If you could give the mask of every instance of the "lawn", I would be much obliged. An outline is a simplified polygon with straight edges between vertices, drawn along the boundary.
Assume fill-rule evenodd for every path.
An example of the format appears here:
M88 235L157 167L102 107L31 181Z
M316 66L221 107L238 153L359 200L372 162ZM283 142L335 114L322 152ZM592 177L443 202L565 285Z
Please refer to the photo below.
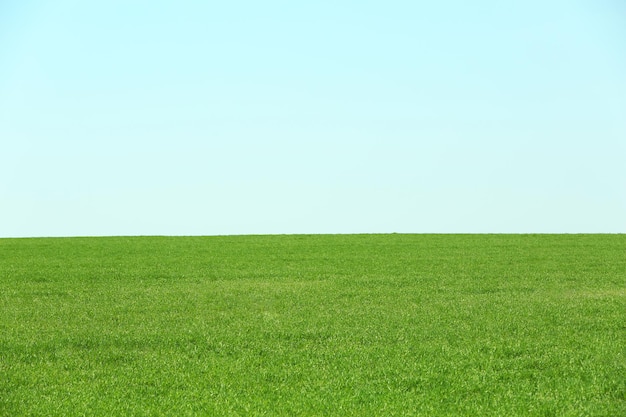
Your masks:
M323 235L0 239L0 416L109 416L114 415L167 416L318 416L626 416L626 235L390 235Z

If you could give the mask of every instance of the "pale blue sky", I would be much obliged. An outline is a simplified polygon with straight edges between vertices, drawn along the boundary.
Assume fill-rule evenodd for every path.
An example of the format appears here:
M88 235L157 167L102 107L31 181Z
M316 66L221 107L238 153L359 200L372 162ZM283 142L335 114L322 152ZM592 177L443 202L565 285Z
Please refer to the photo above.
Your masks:
M4 0L0 5L0 237L100 235L208 235L221 234L433 232L454 233L536 233L626 233L626 4L619 0L435 1L152 1Z

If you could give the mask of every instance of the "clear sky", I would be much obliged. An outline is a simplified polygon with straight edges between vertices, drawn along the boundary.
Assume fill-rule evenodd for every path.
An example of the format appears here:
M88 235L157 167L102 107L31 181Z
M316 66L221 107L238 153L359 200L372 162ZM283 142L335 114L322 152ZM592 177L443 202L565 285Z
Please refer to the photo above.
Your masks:
M3 0L0 4L0 237L102 235L192 235L314 233L553 233L626 233L626 3L620 0L292 1Z

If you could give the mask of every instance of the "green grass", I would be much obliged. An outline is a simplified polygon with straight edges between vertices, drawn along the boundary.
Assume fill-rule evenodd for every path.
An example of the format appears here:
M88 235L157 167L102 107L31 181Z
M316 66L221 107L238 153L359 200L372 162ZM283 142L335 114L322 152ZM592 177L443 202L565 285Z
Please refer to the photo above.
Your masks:
M0 416L220 415L455 416L626 416L626 235L296 235L284 236L0 239Z

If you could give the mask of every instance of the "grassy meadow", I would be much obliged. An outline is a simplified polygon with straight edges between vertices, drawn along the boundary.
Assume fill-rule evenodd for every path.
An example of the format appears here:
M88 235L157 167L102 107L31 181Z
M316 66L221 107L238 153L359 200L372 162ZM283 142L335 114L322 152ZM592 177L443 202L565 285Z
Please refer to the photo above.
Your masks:
M202 237L135 237L0 239L0 416L203 416L626 416L626 235L391 235L306 235Z

